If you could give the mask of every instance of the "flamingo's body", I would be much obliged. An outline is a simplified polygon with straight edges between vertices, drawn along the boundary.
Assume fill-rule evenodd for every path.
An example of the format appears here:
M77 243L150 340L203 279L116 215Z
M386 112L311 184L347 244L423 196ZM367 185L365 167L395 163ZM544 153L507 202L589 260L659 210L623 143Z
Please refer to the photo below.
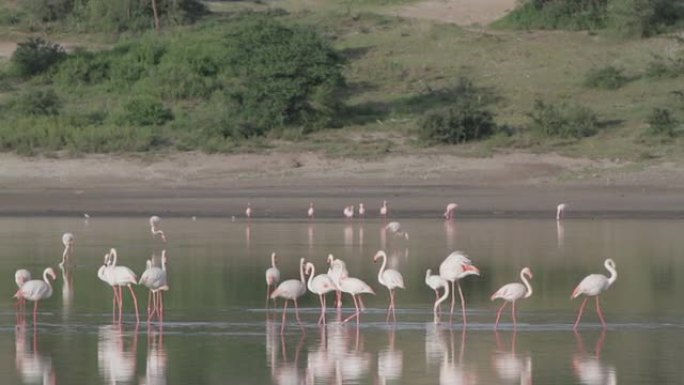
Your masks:
M595 297L596 305L596 310L604 329L606 328L606 324L599 300L600 294L607 290L617 279L617 274L615 262L609 258L604 261L604 266L610 273L610 277L600 274L591 274L584 278L572 293L571 298L572 299L576 298L583 294L586 297L582 303L578 312L578 317L572 329L576 330L578 326L588 299L588 297Z
M563 218L564 216L564 212L567 207L567 204L563 203L557 205L556 219L559 220Z
M139 314L137 302L137 299L131 285L136 285L138 281L136 274L129 268L125 266L117 266L117 251L113 247L105 257L105 263L98 271L98 277L110 285L114 291L114 296L115 306L118 305L119 309L119 321L121 321L123 302L122 286L127 286L134 301L134 305L136 313L136 322L139 322Z
M389 211L388 204L386 200L384 200L379 212L382 217L387 218Z
M326 299L325 295L330 292L336 290L336 285L327 274L320 274L315 277L315 266L309 262L306 265L306 273L310 276L307 284L308 290L319 296L321 307L321 314L318 321L318 324L325 323Z
M459 205L455 203L449 203L446 207L445 211L443 215L447 220L454 219L455 217L455 213L456 209Z
M28 300L34 302L33 318L35 323L37 312L38 302L51 297L53 290L52 286L47 276L52 276L52 280L56 280L56 274L52 268L48 267L43 271L43 280L31 280L25 281L15 294L14 297L20 300Z
M64 246L64 249L60 266L61 266L65 265L63 264L68 261L73 251L74 244L75 242L75 238L73 234L68 232L63 234L62 238L62 242Z
M342 292L347 293L351 295L356 309L356 312L342 322L346 322L355 317L358 323L360 311L359 305L357 300L357 296L364 293L375 294L375 293L371 287L363 281L357 278L351 277L340 278L339 287Z
M364 217L366 211L363 203L359 203L358 209L358 213L360 217Z
M340 259L335 259L333 255L329 253L327 260L329 267L327 274L332 280L336 287L336 307L340 309L342 305L341 296L342 292L340 288L340 283L341 279L349 277L348 271L346 265L344 261Z
M345 218L350 219L354 217L354 205L349 205L351 206L346 206L343 211L343 216L344 214Z
M310 219L313 219L315 211L313 202L310 202L309 207L307 211L307 214Z
M281 329L284 328L286 317L287 301L293 301L295 305L296 317L297 321L301 323L298 312L298 306L297 299L306 293L306 286L304 276L304 258L301 258L299 267L300 279L290 279L280 283L276 289L271 293L270 298L274 299L278 297L285 299L283 310L282 323Z
M400 222L394 221L389 223L385 226L385 230L388 230L396 236L400 236L405 238L407 240L409 239L409 235L406 231L402 230Z
M464 253L459 251L454 251L440 264L439 272L441 277L447 281L451 282L451 292L452 297L450 313L453 315L455 300L455 285L457 284L461 301L462 313L464 325L467 324L465 306L465 301L460 283L460 279L470 275L480 275L480 271Z
M387 321L389 321L390 311L396 322L395 309L395 290L398 288L405 289L405 287L402 275L397 270L391 269L386 269L387 256L384 251L380 250L375 255L373 259L375 263L380 259L382 259L382 264L378 273L378 279L379 283L388 289L390 296L390 303L388 309Z
M159 235L163 242L167 241L165 234L159 227L161 221L160 217L155 215L149 218L150 230L153 236L153 238Z
M491 296L490 300L503 299L504 302L498 311L495 325L495 329L498 328L500 317L503 310L507 303L512 303L512 317L515 328L517 322L515 312L515 305L516 301L522 298L528 298L532 295L533 291L528 279L532 279L533 275L531 271L527 266L520 271L520 276L522 283L515 282L504 285Z
M166 264L167 262L166 250L163 249L161 259L161 267L153 266L152 264L152 260L148 260L146 269L141 276L138 284L141 284L145 286L149 289L148 302L148 323L155 313L160 320L163 316L163 304L162 291L168 291L169 289L167 278ZM154 306L150 307L150 302L154 302Z
M425 281L426 285L432 289L435 293L435 298L438 299L439 297L439 289L443 287L447 288L448 283L445 279L438 275L432 275L432 270L427 268L426 272Z
M251 218L252 214L252 212L251 203L249 203L248 202L247 207L245 210L245 216L249 219Z
M22 287L24 283L31 280L31 273L26 269L17 269L15 273L15 282L18 288Z
M267 293L266 300L268 306L268 300L270 296L272 287L275 288L280 281L280 272L276 265L277 257L275 251L271 255L271 267L266 270L265 276L267 287Z

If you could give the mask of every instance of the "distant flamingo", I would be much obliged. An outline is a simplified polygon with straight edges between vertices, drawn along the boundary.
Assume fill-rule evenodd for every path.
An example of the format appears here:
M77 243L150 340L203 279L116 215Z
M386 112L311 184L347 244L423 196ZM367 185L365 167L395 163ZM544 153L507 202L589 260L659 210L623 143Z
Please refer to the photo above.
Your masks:
M444 290L443 296L436 298L435 302L433 306L433 321L435 324L439 323L439 316L441 304L443 302L449 297L450 292L448 283L444 280L442 278ZM436 294L438 293L437 289L435 289Z
M454 219L455 217L455 213L456 209L459 205L455 203L449 203L446 207L445 211L443 215L447 220Z
M358 210L359 217L365 217L365 213L366 211L363 203L359 203Z
M458 284L458 289L461 301L463 321L464 325L467 325L465 306L465 301L459 280L469 275L480 275L479 269L472 264L472 262L463 252L457 251L453 252L441 263L439 268L440 276L451 283L451 287L452 297L450 314L453 316L454 305L455 301L455 283Z
M502 311L508 302L512 303L512 316L514 327L517 325L515 306L516 301L522 298L528 298L532 295L533 291L528 279L532 279L533 275L531 271L527 266L520 271L520 277L523 283L522 284L517 282L507 284L503 286L490 297L492 301L499 298L504 300L504 302L498 311L495 325L495 329L497 329Z
M329 253L327 260L329 267L327 274L332 279L336 286L336 307L339 309L342 305L342 293L340 289L340 280L344 278L348 277L348 273L345 262L340 259L335 259L333 255Z
M75 238L73 234L68 232L63 234L62 238L62 242L64 246L64 249L61 263L58 265L62 266L68 261L73 251L74 241L75 243Z
M350 219L354 217L354 205L349 205L351 206L346 206L343 211L345 218Z
M265 274L267 286L266 304L268 307L268 300L270 296L272 287L275 288L278 284L280 280L280 272L276 265L277 257L275 252L272 252L271 257L271 267L267 269Z
M585 295L586 297L582 303L578 312L578 316L572 330L576 330L581 319L584 309L589 297L595 297L596 306L596 310L604 329L607 327L600 304L599 297L600 294L605 291L616 281L617 277L616 264L612 259L609 258L604 261L604 266L610 273L610 277L600 274L591 274L584 278L571 294L571 300L581 295Z
M105 258L106 261L104 266L105 268L102 272L98 271L98 276L113 287L115 294L115 298L119 308L119 322L122 318L123 299L122 286L127 286L133 299L136 313L136 322L139 323L139 315L137 299L131 286L139 283L136 275L130 268L123 266L117 266L117 249L111 248L109 253Z
M427 268L426 272L425 281L426 285L430 287L435 293L435 299L439 299L439 289L443 287L448 287L448 282L439 275L432 275L432 270Z
M163 242L167 242L167 240L165 236L165 234L162 230L158 228L161 221L160 217L158 216L151 216L149 219L150 229L154 239L155 235L159 235Z
M314 208L314 204L315 203L311 202L309 203L309 207L307 211L307 214L310 219L313 219L314 217L315 210Z
M380 284L388 288L390 296L390 303L388 309L387 320L388 322L391 314L396 322L395 307L395 292L396 288L405 289L403 278L401 274L397 270L391 269L386 269L387 256L385 252L380 250L373 256L374 264L380 259L382 259L382 264L378 273L378 280Z
M562 219L564 216L564 212L567 207L567 205L566 203L562 203L557 205L557 209L556 218L558 220Z
M245 216L249 219L250 219L252 215L252 211L251 204L252 203L248 202L247 207L245 210Z
M326 274L320 274L314 277L315 268L312 262L306 262L306 273L309 277L307 288L313 293L319 296L321 307L321 314L318 321L318 324L325 324L326 299L325 295L330 292L336 290L336 286L330 277Z
M24 282L15 294L14 297L18 299L28 300L34 302L33 317L34 323L36 322L38 303L38 301L50 298L53 292L53 289L49 280L48 279L48 275L52 277L52 281L56 279L56 274L52 268L48 267L43 271L43 280L31 280Z
M151 259L147 261L147 267L137 283L145 286L149 289L147 313L149 322L155 313L160 321L163 317L163 304L162 291L168 291L169 287L167 281L167 274L166 269L167 259L166 250L163 249L161 257L161 267L153 266L153 263Z
M31 281L31 274L28 270L24 269L18 269L15 273L15 282L19 290L26 282ZM17 311L22 314L24 310L25 301L23 297L17 297Z
M409 238L409 236L407 232L402 230L400 222L394 221L393 222L389 222L383 229L388 230L396 236L400 236L405 238L407 241Z
M286 312L288 301L293 300L295 307L296 320L301 324L301 321L298 312L298 306L297 299L306 293L306 287L304 275L304 265L305 259L301 257L299 266L300 278L299 280L295 279L290 279L280 283L276 289L271 293L270 298L274 299L278 297L285 299L283 311L281 330L283 329L286 321Z
M380 215L386 219L389 213L389 211L388 204L386 200L384 200L382 205L379 211Z
M359 320L360 309L359 304L357 301L357 296L363 293L367 293L375 295L375 293L371 287L360 279L352 277L347 277L345 278L341 278L339 284L340 290L351 295L355 306L356 312L344 320L343 323L349 322L348 321L353 318L356 318L358 324Z

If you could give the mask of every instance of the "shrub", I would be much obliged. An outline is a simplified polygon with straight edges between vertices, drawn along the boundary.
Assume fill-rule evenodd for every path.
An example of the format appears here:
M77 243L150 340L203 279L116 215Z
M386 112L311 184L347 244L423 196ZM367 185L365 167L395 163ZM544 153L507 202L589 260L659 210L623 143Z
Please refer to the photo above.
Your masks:
M586 75L584 84L589 87L612 90L620 88L628 81L627 77L623 74L623 70L612 66L606 66L606 67L590 70Z
M27 41L19 43L11 58L12 64L17 75L24 77L30 77L40 73L44 72L65 58L66 54L63 48L58 44L46 41L41 38L30 37Z
M606 8L607 0L529 0L524 2L496 24L506 27L534 29L566 29L575 30L604 28L606 19Z
M666 56L658 55L653 55L652 60L650 61L646 70L646 76L650 78L675 78L683 74L684 74L684 57L673 55Z
M170 110L163 105L160 101L150 97L146 97L135 97L128 101L123 107L123 113L120 119L124 122L136 126L140 126L161 125L173 119L173 116Z
M419 137L425 141L434 143L455 144L479 140L489 137L495 132L496 128L493 114L489 111L469 101L454 106L428 112L419 124L420 129L419 133Z
M561 104L557 106L538 100L536 100L532 112L528 114L532 121L531 128L533 132L546 137L573 138L579 138L591 136L598 132L598 119L595 113L589 108L577 105L573 105Z
M657 135L662 135L670 137L675 137L675 129L678 124L678 122L669 109L659 108L654 108L651 113L647 118L647 122L649 123L650 127L650 133Z
M41 115L48 116L53 116L58 115L61 105L60 99L52 89L46 90L35 90L27 92L20 96L11 103L12 106L15 111L21 114L37 116Z

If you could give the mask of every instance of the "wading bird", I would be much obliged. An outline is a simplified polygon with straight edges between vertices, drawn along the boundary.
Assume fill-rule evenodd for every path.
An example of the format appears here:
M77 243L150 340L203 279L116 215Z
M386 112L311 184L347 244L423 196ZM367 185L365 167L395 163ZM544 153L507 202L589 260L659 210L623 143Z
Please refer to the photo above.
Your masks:
M435 293L435 299L439 299L439 289L443 287L448 287L448 282L439 275L432 275L432 270L427 268L426 272L425 281L426 285L432 289Z
M346 277L340 279L339 285L341 292L347 293L351 295L356 309L355 313L350 316L343 321L344 324L353 318L356 318L358 324L359 320L360 309L359 304L357 301L357 296L364 293L367 293L375 295L375 293L371 287L360 279L352 277Z
M379 212L382 217L386 219L389 213L389 211L388 204L386 200L384 200Z
M336 286L330 277L326 274L320 274L315 277L315 268L312 262L306 262L306 273L309 277L307 285L308 289L313 293L318 295L321 306L321 314L318 321L318 324L325 324L326 300L325 294L336 290Z
M161 220L159 216L151 216L149 219L150 229L154 239L158 234L164 243L165 242L167 241L165 234L160 228L159 230L159 225Z
M300 279L290 279L280 283L276 289L271 293L270 298L274 299L278 297L285 299L283 311L281 330L283 329L286 321L286 313L288 301L293 300L295 307L296 320L301 324L301 321L298 312L298 306L297 299L306 293L306 287L304 275L304 265L305 259L301 258L299 267Z
M455 213L456 209L459 205L455 203L449 203L446 207L445 211L443 215L447 220L454 219L455 217Z
M497 316L495 325L495 329L497 329L502 312L507 303L512 303L512 318L514 327L516 327L517 322L516 317L516 312L515 307L516 301L522 298L528 298L532 295L533 291L528 279L532 279L533 275L531 271L527 266L520 271L520 276L522 283L515 282L504 285L491 296L490 300L503 299L504 301L497 313Z
M359 217L365 217L365 213L366 211L363 203L359 203L358 210Z
M271 257L271 267L267 269L265 274L267 286L266 305L268 307L268 300L270 296L272 288L275 288L278 284L280 280L280 272L276 265L277 257L275 252L272 252Z
M245 210L245 216L249 219L250 219L252 215L252 211L251 204L249 201Z
M373 260L375 264L380 259L382 259L382 264L378 273L378 279L379 283L387 288L390 295L390 301L388 309L387 320L385 321L389 321L390 313L396 322L395 307L395 290L398 288L405 289L403 278L401 274L397 270L391 269L386 269L387 256L385 252L380 250L374 255Z
M455 284L457 284L461 302L463 322L465 326L467 324L465 307L466 309L465 301L459 280L469 275L480 275L480 271L464 253L459 251L454 251L440 264L439 272L441 277L447 281L451 282L451 293L452 297L450 313L453 317L453 313L455 301Z
M163 304L162 291L168 291L169 287L167 281L167 273L166 269L167 259L166 250L162 250L161 261L161 267L153 266L153 262L151 259L147 261L147 267L141 276L137 284L141 284L149 289L147 313L148 315L148 322L153 318L155 313L156 313L159 320L163 319Z
M577 329L589 297L595 297L596 306L596 310L604 329L607 327L601 307L599 297L601 293L605 291L616 281L617 277L616 264L612 259L609 258L604 261L604 266L610 273L610 277L600 274L591 274L584 278L571 294L571 299L577 298L578 296L583 295L586 297L581 304L576 321L573 327L573 331Z
M26 282L31 281L31 274L28 270L24 269L18 269L15 273L15 282L19 290ZM23 313L24 309L25 301L23 297L17 297L17 312Z
M409 236L407 232L402 230L400 222L394 221L393 222L389 222L383 229L388 230L396 236L400 236L405 238L407 241L409 238Z
M136 323L139 323L139 313L138 309L137 298L131 286L138 283L136 274L129 268L125 266L117 266L117 249L111 248L109 253L105 257L105 263L98 271L98 277L113 287L116 304L119 306L119 323L122 319L123 295L122 286L127 286L133 299L136 315Z
M307 214L310 219L313 219L315 211L313 202L310 202L309 205L309 207L307 211Z
M342 305L342 292L340 289L340 280L344 278L348 277L348 271L346 267L346 263L340 259L335 259L333 255L329 254L327 258L327 263L329 264L329 268L327 274L333 281L336 286L336 307L339 309Z
M73 251L75 240L75 236L71 233L64 233L62 237L62 242L64 246L64 249L62 257L62 261L60 262L59 266L63 266L69 259Z
M14 297L18 299L28 300L34 302L33 316L34 323L36 322L38 303L40 301L51 297L53 290L52 286L47 276L52 276L52 280L56 280L56 274L52 268L48 267L43 271L43 280L30 280L25 282L18 290L15 294Z
M563 218L564 216L564 212L567 207L567 204L563 203L557 205L556 220L559 220Z
M349 205L351 206L346 206L343 211L343 216L344 214L345 218L349 219L353 218L354 214L354 205Z

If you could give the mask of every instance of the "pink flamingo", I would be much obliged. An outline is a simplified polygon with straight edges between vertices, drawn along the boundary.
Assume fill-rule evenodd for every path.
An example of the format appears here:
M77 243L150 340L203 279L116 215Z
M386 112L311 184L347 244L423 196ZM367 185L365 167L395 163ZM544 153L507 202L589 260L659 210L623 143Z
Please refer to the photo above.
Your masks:
M456 209L459 205L455 203L449 203L446 207L445 211L443 215L445 219L450 220L455 218L455 213Z
M248 202L247 207L245 210L245 216L249 219L250 219L252 215L252 211L251 204L252 203Z
M310 202L309 205L309 207L307 211L307 214L310 219L313 219L315 211L313 202Z
M276 265L277 257L275 252L272 252L271 257L271 267L267 269L265 274L267 286L266 306L268 306L268 300L270 296L272 287L274 288L279 283L280 279L280 272Z
M357 324L359 321L359 317L360 311L359 304L357 301L357 296L363 293L367 293L375 295L375 293L371 287L363 281L357 278L351 277L340 278L339 284L340 290L351 295L355 306L356 312L344 320L343 323L347 322L351 319L355 317L357 320Z
M359 217L365 217L365 211L366 213L365 207L363 203L359 203L358 210Z
M66 261L68 261L70 256L73 251L74 241L75 243L75 238L73 234L68 232L63 234L62 238L62 242L65 248L64 249L62 257L62 260L59 266L63 266L64 265Z
M286 321L286 312L288 301L293 300L295 307L296 320L301 324L301 321L298 312L298 306L297 299L306 293L306 287L304 275L304 265L305 259L301 257L299 266L300 280L294 279L290 279L280 283L276 289L271 293L270 298L274 299L278 297L285 299L283 311L281 330L283 329Z
M26 269L18 269L15 273L15 282L19 290L26 282L31 281L31 273ZM24 309L25 301L23 297L17 297L17 312L23 313Z
M384 200L382 205L379 211L380 215L386 219L389 213L389 211L388 204L386 200Z
M409 238L409 236L407 232L402 230L400 222L394 221L393 221L387 224L383 229L388 230L396 236L404 237L407 241Z
M380 250L374 255L373 260L375 264L380 259L382 259L382 264L378 273L378 279L379 283L388 289L390 296L390 303L388 308L387 321L389 321L390 315L390 311L395 321L396 321L395 308L395 292L396 288L405 289L403 278L401 274L397 270L391 269L386 269L387 256L385 252Z
M522 284L517 282L507 284L503 286L493 294L490 299L492 301L499 298L504 300L504 302L498 311L495 325L495 329L497 329L502 312L507 303L512 303L512 316L514 328L517 326L515 305L516 301L522 298L528 298L532 295L533 291L528 279L532 279L533 275L529 267L524 267L520 273L520 277L523 283Z
M560 203L562 204L558 204L557 207L556 220L560 220L561 219L565 216L564 213L565 209L567 208L567 204L565 203Z
M454 251L440 264L439 272L441 277L447 281L451 282L451 287L452 297L450 314L453 315L455 300L454 294L455 290L455 284L457 284L461 302L463 321L464 325L467 325L465 306L465 301L460 283L460 280L465 277L471 275L480 275L480 271L464 253L459 251Z
M576 330L583 314L586 303L591 296L595 297L596 306L596 310L604 329L607 327L600 304L599 297L600 294L605 291L616 281L617 277L616 264L612 259L609 258L604 261L604 266L610 273L610 277L600 274L591 274L585 277L574 290L571 295L571 299L577 298L578 296L583 295L586 297L582 303L578 312L578 316L572 330Z
M151 216L149 219L150 229L154 239L157 235L159 235L163 242L167 242L167 238L166 240L165 234L162 230L158 228L161 220L159 216Z
M306 262L306 273L309 277L307 288L313 293L319 296L321 307L321 314L318 321L318 324L325 324L326 299L325 295L330 292L335 290L336 286L330 277L326 274L320 274L314 277L315 273L315 268L312 262Z
M136 323L139 323L139 313L138 309L137 298L132 288L138 281L136 274L129 268L124 266L117 266L117 250L111 247L109 254L105 258L105 262L104 269L100 268L98 272L98 277L112 286L115 293L115 299L119 307L119 322L122 318L123 298L122 286L127 286L133 299L136 313Z
M149 322L156 312L158 319L163 318L163 304L162 291L168 291L169 287L167 281L167 276L166 267L167 261L166 250L163 249L161 259L161 267L153 266L152 264L152 260L147 260L147 267L137 283L145 286L149 289L147 313ZM152 302L154 306L150 306Z
M14 297L18 299L28 300L34 302L33 316L34 324L35 324L37 315L38 301L50 298L53 292L53 289L49 280L48 281L48 276L52 276L52 280L56 280L56 274L52 268L48 267L43 271L43 280L31 280L24 282L15 294Z
M349 219L353 218L354 214L354 205L349 205L351 206L346 206L343 211L345 218Z
M327 258L327 263L329 264L329 268L327 274L333 281L336 287L336 307L339 309L342 305L342 292L340 289L340 280L349 276L348 271L346 267L346 263L340 259L335 259L333 255L329 254Z

